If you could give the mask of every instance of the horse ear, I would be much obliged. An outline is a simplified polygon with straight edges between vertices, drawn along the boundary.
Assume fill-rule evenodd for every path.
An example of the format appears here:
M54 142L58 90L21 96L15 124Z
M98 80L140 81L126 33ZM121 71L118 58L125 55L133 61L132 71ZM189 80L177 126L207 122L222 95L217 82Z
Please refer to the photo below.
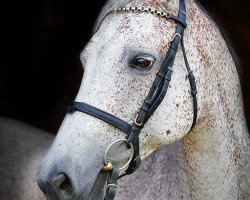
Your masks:
M112 9L125 6L128 1L129 0L108 0L105 4L101 11L100 12L100 13L96 21L93 29L93 33L95 33L98 29L100 25L106 17L107 15Z

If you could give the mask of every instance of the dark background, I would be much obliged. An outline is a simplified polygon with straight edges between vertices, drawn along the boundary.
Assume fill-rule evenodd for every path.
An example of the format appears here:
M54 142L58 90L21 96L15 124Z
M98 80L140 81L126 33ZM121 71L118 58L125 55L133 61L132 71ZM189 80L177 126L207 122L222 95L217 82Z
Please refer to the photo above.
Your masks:
M73 100L78 90L83 73L79 58L79 54L82 49L91 36L92 27L99 12L105 1L101 0L89 0L87 5L85 0L36 0L31 2L27 1L6 1L0 7L0 116L12 118L34 125L52 132L56 133L65 113L63 108L71 101ZM245 104L245 108L248 124L250 124L250 105L248 105L250 98L250 70L248 66L250 57L249 53L250 47L250 0L199 0L209 10L212 15L216 16L228 34L239 57L241 62L241 78Z

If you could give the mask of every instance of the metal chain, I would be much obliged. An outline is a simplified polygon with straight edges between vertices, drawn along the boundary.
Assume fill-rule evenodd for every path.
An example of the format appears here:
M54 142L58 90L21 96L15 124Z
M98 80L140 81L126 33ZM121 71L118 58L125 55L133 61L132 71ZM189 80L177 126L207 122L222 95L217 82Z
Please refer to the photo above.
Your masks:
M133 12L131 13L138 12L144 12L154 14L154 15L162 17L168 19L172 16L169 12L160 11L156 9L150 7L146 8L142 7L118 7L120 8L116 8L110 11L113 12Z

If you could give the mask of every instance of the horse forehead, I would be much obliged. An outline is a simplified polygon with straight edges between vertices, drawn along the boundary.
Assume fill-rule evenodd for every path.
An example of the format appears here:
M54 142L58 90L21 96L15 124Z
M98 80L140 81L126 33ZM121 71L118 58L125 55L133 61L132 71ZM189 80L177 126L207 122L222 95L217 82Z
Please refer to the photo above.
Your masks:
M118 14L113 13L108 16L99 29L93 36L89 43L81 54L81 58L85 59L90 58L94 55L94 57L100 55L104 60L115 54L117 59L122 57L124 52L137 51L137 50L145 52L152 53L155 55L163 55L168 47L169 42L172 36L175 29L175 24L165 20L149 14L140 13L138 14L133 13L129 14L128 13Z
M155 40L161 40L165 38L161 37L170 33L174 32L175 24L168 21L162 18L160 18L149 13L110 13L107 18L102 24L98 31L95 35L95 39L102 41L100 42L105 42L111 39L115 39L121 41L132 42L142 40L150 41Z

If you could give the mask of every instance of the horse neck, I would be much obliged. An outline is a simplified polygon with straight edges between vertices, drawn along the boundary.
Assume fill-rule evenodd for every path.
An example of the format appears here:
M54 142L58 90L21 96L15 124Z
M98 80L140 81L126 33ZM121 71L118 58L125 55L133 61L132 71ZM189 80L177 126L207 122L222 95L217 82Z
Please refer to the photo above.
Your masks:
M249 140L247 130L245 124L237 120L230 120L224 117L217 107L218 111L212 116L208 116L207 119L204 119L203 123L199 123L195 129L181 141L183 153L181 165L186 167L184 169L186 175L188 184L194 198L192 199L207 199L204 197L209 197L219 199L246 199L250 196L248 189L250 187L249 166L250 155L249 152ZM238 114L240 113L236 113L236 117L242 118Z
M199 118L196 126L182 141L182 145L184 156L184 161L185 169L190 185L195 193L195 199L206 199L209 197L219 199L246 199L250 195L247 191L250 186L250 180L249 161L250 157L249 150L249 136L245 120L240 83L236 68L234 62L226 44L215 24L193 3L191 17L191 25L194 30L193 35L196 39L198 52L201 57L198 70L202 71L198 73L199 105ZM196 28L200 29L195 36ZM210 41L209 46L206 41ZM196 18L197 14L201 17Z

